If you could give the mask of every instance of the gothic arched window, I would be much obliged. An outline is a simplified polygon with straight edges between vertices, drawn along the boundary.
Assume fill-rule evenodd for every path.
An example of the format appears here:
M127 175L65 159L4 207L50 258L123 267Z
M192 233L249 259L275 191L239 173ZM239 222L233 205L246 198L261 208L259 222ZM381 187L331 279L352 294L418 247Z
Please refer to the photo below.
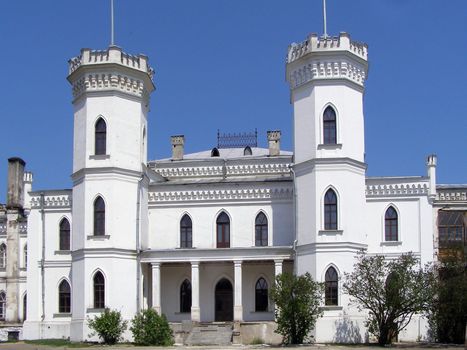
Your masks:
M255 287L255 311L260 312L268 311L268 285L265 279L261 277L257 281Z
M185 214L182 218L180 222L180 247L183 248L192 248L192 221L189 215Z
M59 285L59 313L70 313L71 311L71 288L69 284L66 280L63 280Z
M338 276L337 272L334 267L330 266L327 270L325 276L325 305L331 305L329 306L338 305Z
M250 146L246 146L244 149L244 153L245 157L247 155L252 155L252 150Z
M60 221L59 228L59 250L70 250L70 224L68 220L69 219L64 218Z
M391 206L386 210L385 217L385 241L398 241L398 215L395 209Z
M107 133L106 128L106 124L103 118L99 118L96 123L95 126L95 155L105 155L106 153L106 135Z
M336 130L336 114L334 110L331 106L328 106L325 110L323 116L323 143L326 144L335 144L337 143Z
M5 320L6 312L6 295L4 291L1 291L0 294L0 320Z
M6 267L7 259L7 248L5 244L3 242L0 246L0 268L4 268Z
M217 248L229 248L230 246L230 220L228 216L225 212L223 212L217 217L216 224Z
M256 216L255 225L255 246L267 246L268 244L268 221L265 214L261 212Z
M217 148L213 148L211 152L211 157L219 157L220 155L219 150Z
M104 277L100 271L99 271L94 275L93 282L93 289L94 293L93 298L94 303L93 304L95 309L101 309L105 308L105 281Z
M27 318L27 295L25 292L23 299L23 320L24 322Z
M180 312L184 313L188 313L191 312L192 297L191 284L189 280L185 279L181 285L180 290Z
M100 236L105 235L105 203L103 199L99 195L94 202L94 235L96 236Z
M337 214L337 196L335 192L331 188L325 193L324 204L324 230L337 230L338 225L337 224L338 217Z

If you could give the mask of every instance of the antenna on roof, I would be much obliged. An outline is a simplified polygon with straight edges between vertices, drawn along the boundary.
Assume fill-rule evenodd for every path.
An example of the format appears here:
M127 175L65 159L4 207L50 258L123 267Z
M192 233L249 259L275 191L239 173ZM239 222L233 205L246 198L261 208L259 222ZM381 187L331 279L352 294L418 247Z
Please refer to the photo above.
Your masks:
M114 4L113 0L111 0L111 46L114 46Z
M324 38L326 38L328 37L327 32L327 27L326 10L326 0L323 0L323 20L324 34Z

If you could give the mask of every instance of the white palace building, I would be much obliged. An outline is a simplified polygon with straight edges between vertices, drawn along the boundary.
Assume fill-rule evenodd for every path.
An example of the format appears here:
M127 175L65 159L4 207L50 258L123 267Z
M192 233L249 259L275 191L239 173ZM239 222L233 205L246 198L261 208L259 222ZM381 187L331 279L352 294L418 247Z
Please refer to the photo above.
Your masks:
M80 55L70 60L68 80L72 86L74 117L72 189L32 191L32 173L24 172L24 161L18 158L9 159L9 182L7 204L0 207L0 314L6 325L23 325L22 337L26 339L51 338L69 338L73 341L90 340L87 318L99 314L106 307L119 310L128 321L141 309L153 308L166 315L174 328L177 342L197 343L193 338L201 326L209 330L227 325L228 341L248 343L255 337L270 342L280 342L280 337L274 333L274 306L268 299L268 291L277 275L283 272L311 273L313 278L326 284L323 313L313 332L316 342L363 342L369 339L364 325L365 315L352 306L341 288L343 274L352 270L356 255L362 249L371 254L383 254L390 259L410 250L424 263L435 260L440 239L462 239L465 245L466 197L467 185L436 185L436 156L428 156L426 176L392 177L366 177L363 94L368 70L367 45L353 41L347 33L335 37L319 37L313 34L300 44L293 44L288 48L286 73L293 113L293 152L280 150L281 131L267 132L269 148L259 148L249 140L222 136L216 148L191 154L184 154L184 135L171 136L172 158L157 160L147 160L147 140L150 96L155 88L152 70L145 55L131 56L114 45L103 51L81 50ZM399 336L399 340L425 339L427 332L425 319L417 316ZM441 230L438 217L440 211L459 214L459 219L445 229ZM124 337L131 339L129 330Z

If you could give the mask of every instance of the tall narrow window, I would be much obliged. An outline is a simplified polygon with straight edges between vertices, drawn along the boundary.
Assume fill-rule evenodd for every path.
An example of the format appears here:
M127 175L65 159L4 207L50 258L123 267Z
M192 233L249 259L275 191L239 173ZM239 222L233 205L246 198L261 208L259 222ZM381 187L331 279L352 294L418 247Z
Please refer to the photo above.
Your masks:
M70 250L70 225L69 221L65 218L63 218L60 223L59 226L59 250Z
M95 201L94 202L94 235L97 236L105 235L105 205L104 201L101 197L97 197Z
M70 313L71 311L71 288L69 284L66 280L63 280L59 285L59 313Z
M325 305L333 306L334 305L338 305L338 276L336 271L334 267L330 266L327 270L325 276Z
M180 312L184 313L188 313L191 312L192 297L191 284L189 280L185 279L182 284L180 288Z
M261 212L257 216L255 222L255 246L267 246L268 244L268 221L265 214Z
M331 188L325 193L324 204L324 230L337 230L338 225L337 224L337 197L335 192Z
M6 312L6 295L4 291L1 291L0 294L0 320L5 320Z
M217 248L229 248L230 246L230 221L228 215L224 212L222 212L217 218L216 225L217 223Z
M27 318L27 294L25 294L23 298L23 320L24 322Z
M27 244L26 244L23 249L24 266L24 268L27 268Z
M336 144L336 114L333 108L329 106L325 109L323 116L323 138L324 144Z
M95 155L105 155L106 153L106 125L105 121L101 118L99 118L95 125Z
M4 243L0 245L0 268L4 268L6 267L7 257L7 248L5 244Z
M255 288L255 311L259 312L263 312L268 311L268 285L265 279L263 278L259 278L256 283Z
M385 217L385 241L398 241L398 216L396 210L391 206L386 210Z
M180 222L180 247L183 248L192 248L192 221L189 215L185 214L182 218Z
M98 309L102 309L105 308L105 281L104 277L101 272L98 271L94 276L93 280L94 298L94 308Z

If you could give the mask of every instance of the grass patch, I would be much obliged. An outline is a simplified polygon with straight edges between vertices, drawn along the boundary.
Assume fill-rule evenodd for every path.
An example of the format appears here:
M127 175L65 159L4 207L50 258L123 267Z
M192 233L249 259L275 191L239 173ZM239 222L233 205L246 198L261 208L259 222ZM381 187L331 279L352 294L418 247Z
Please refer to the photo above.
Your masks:
M90 343L76 342L70 342L69 340L63 339L42 339L40 340L27 340L23 341L27 344L40 345L42 345L54 347L61 347L65 346L69 348L75 348L90 347L94 345L95 344Z

